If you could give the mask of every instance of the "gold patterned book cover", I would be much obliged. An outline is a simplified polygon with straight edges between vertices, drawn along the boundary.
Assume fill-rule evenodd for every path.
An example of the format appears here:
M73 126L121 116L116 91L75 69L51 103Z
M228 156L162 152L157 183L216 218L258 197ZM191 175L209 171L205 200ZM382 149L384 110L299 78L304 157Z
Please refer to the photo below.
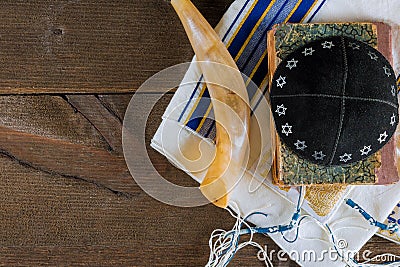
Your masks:
M272 173L274 182L280 186L303 185L311 184L315 185L332 184L387 184L395 182L399 180L394 160L394 149L395 143L392 139L384 148L365 159L345 166L335 166L327 167L312 163L298 156L289 148L279 141L279 137L277 135L277 145ZM275 25L273 29L267 34L268 42L269 72L270 82L277 66L291 52L309 42L328 37L335 36L341 36L350 37L368 44L377 49L391 62L391 40L390 27L383 23L324 23L322 24L283 24Z

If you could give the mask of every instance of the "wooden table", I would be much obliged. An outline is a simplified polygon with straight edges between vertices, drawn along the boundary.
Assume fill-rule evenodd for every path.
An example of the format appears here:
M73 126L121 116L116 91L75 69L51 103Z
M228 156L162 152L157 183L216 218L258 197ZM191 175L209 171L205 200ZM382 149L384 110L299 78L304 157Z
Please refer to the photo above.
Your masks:
M168 3L160 0L132 1L23 1L10 0L0 2L0 122L0 265L9 266L21 265L158 266L202 266L208 261L208 238L215 228L230 229L235 221L226 212L211 205L197 208L180 208L165 205L151 198L139 188L129 174L122 154L121 139L121 128L124 112L135 90L150 76L166 67L190 60L193 54L180 23ZM172 181L186 185L195 185L189 177L175 168L163 157L149 147L148 152L158 171ZM199 0L194 2L214 26L232 1L232 0ZM155 131L164 109L174 93L169 93L159 102L151 115L147 130L147 143ZM255 257L257 250L249 248L239 252L230 266L263 266ZM365 247L375 254L385 252L399 253L398 246L375 236ZM268 250L279 249L268 237L258 237L258 241L268 246ZM294 261L280 262L273 258L277 266L295 266Z

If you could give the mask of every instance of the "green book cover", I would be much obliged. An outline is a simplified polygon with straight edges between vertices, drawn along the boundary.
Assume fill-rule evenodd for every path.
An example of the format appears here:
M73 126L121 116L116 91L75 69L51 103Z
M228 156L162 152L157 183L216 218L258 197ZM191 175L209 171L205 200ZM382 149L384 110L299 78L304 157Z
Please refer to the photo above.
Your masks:
M300 185L307 184L372 184L377 183L377 176L375 170L381 166L381 151L380 151L361 161L345 166L336 166L328 167L315 164L299 157L286 146L282 143L278 142L275 159L273 175L274 182L282 186ZM323 24L282 24L276 25L268 34L269 65L270 77L272 77L277 65L292 51L304 45L308 42L331 36L342 36L351 37L368 44L378 49L378 30L384 32L384 26L386 26L386 36L390 41L390 28L386 24L362 23L325 23Z

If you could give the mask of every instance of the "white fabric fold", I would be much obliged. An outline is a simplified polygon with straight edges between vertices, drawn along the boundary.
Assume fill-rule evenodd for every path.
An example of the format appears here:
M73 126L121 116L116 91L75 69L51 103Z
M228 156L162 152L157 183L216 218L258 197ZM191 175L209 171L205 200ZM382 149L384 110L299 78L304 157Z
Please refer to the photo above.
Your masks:
M323 255L325 251L329 252L333 247L329 236L322 224L328 224L332 230L336 240L342 239L347 242L346 250L357 251L373 236L378 229L372 226L355 210L346 205L344 201L340 201L328 216L320 218L306 205L301 214L310 214L310 218L304 220L299 230L299 239L293 243L286 242L280 234L274 234L270 237L285 251L290 255L300 255L309 250L313 250L317 255ZM239 208L240 215L244 216L255 211L260 211L270 215L266 217L252 217L250 221L258 226L269 226L289 223L297 205L295 205L298 195L292 190L286 193L274 187L271 183L263 181L262 177L247 171L244 177L230 194L230 206ZM205 171L194 173L187 171L194 168L183 157L181 150L182 146L189 148L202 146L203 152L211 157L214 149L214 144L197 133L185 127L183 123L178 121L183 111L182 103L191 97L192 89L182 86L177 91L163 116L163 121L151 142L151 146L165 156L175 165L186 172L194 179L199 182L204 178ZM326 2L315 16L312 22L379 21L383 21L390 24L394 27L400 24L400 1L396 0L367 1L363 0L338 0ZM384 186L352 186L346 195L361 206L378 221L384 221L393 208L400 200L400 183ZM217 32L221 35L227 28L243 6L245 0L236 0L228 10L217 27ZM344 262L339 259L335 260L326 255L323 259L313 261L300 257L293 259L301 265L308 266L346 266ZM399 74L400 66L400 35L398 31L393 31L393 57L395 70ZM182 83L196 80L201 74L195 62L189 69ZM313 14L315 10L313 10L308 15ZM317 4L314 9L319 8Z

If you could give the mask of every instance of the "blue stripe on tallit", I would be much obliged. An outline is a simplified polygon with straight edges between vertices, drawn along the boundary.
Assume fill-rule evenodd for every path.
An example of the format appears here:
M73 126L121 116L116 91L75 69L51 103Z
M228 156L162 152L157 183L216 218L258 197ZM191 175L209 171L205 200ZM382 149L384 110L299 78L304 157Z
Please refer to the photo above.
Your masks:
M222 39L222 42L225 42L228 35L239 18L250 1L251 0L247 0L244 4L243 6L233 21L225 34Z
M259 26L253 34L252 38L243 51L243 53L239 58L238 62L239 69L247 75L250 75L260 58L266 49L266 33L273 25L284 21L295 7L298 1L278 0L271 8ZM270 2L260 0L254 7L249 16L228 49L231 53L233 57L237 57L234 52L238 53L250 33ZM200 100L187 124L191 129L196 130L198 127L211 102L207 90L203 93L208 98ZM315 1L303 0L291 16L289 22L298 22L304 17ZM266 56L262 61L259 67L252 78L256 85L260 86L268 71L268 60ZM201 135L213 139L215 136L215 122L211 119L206 119L199 131ZM250 99L252 99L255 92L249 92ZM257 106L263 96L262 95L255 105ZM313 15L320 9L318 9Z
M268 90L268 86L266 86L263 91L262 93L262 97L259 98L255 105L254 104L254 108L251 110L250 115L251 116L253 115L254 111L255 110L256 110L262 99L263 96L264 97Z
M215 127L212 127L214 123L214 111L215 110L211 109L209 116L206 118L204 123L200 130L199 129L198 133L203 136L208 136L208 132L213 129L215 129Z
M195 88L192 93L183 110L178 119L178 122L180 122L189 105L195 94L197 90L203 79L203 73L200 77L198 82L197 83Z
M244 43L267 7L268 7L271 1L264 1L260 0L253 8L250 14L247 19L243 24L241 28L232 42L228 49L233 57L236 57ZM262 36L262 34L256 34L257 30L261 29L261 25L266 21L270 27L276 17L283 9L284 5L279 5L279 1L276 2L266 16L254 34L251 40L248 44L245 49L246 50L248 46L254 44L256 39L257 49L260 45L260 40L265 40L265 36ZM200 102L195 108L195 110L191 116L191 117L186 125L195 131L198 127L201 120L198 117L200 113L204 115L211 101L208 97L207 101L202 101L208 106L206 107L200 107ZM243 67L241 69L239 65L239 69L243 72L243 68L247 66L250 63L255 64L250 67L248 72L243 73L249 76L257 63L258 59L253 61L246 61ZM261 49L263 54L266 48L266 43L265 42L264 48ZM277 14L271 19L270 17L274 15L270 13L277 12ZM207 88L203 94L209 94ZM249 54L254 54L252 50ZM278 4L278 8L274 6ZM204 113L201 113L202 110ZM261 84L257 84L258 86Z
M326 1L327 0L323 0L322 2L315 11L312 15L308 20L307 23L309 23L312 19L313 21L314 16L315 16Z
M228 50L234 59L236 57L244 43L255 26L257 22L269 5L271 1L259 0L257 4L256 4L248 17L237 34L235 38L232 42L228 48ZM248 45L252 43L251 40Z
M252 79L253 83L254 82L259 88L260 86L267 74L268 66L268 57L266 56L261 63L259 67L255 73ZM249 90L249 99L253 99L255 92L250 92ZM253 91L255 90L250 90Z
M288 4L289 0L283 1L277 1L271 9L258 28L255 32L248 46L254 48L250 52L245 61L241 64L239 59L237 63L240 70L243 71L245 75L250 75L261 56L265 52L266 48L266 34L268 30L270 30L273 25L284 21L291 12L296 5L297 1L292 1ZM262 81L267 74L268 70L268 59L269 58L265 57L259 67L256 73L253 78L253 82L259 87L261 85ZM213 139L215 133L215 129L210 129L205 136L206 137ZM249 92L249 100L253 97L255 92ZM213 122L210 128L215 128L215 122ZM252 66L247 69L248 64ZM256 77L258 80L254 81ZM262 95L260 99L263 97ZM260 100L256 101L259 102Z
M292 15L288 22L292 23L296 23L301 22L301 21L310 8L311 8L315 1L313 0L303 0L296 10Z
M192 129L196 130L201 121L209 106L210 100L210 96L208 90L205 90L194 112L192 113L191 118L186 125Z
M254 68L259 59L266 49L266 35L268 30L270 30L273 25L284 21L292 9L285 9L286 5L288 5L289 0L281 1L278 0L273 6L258 28L255 32L251 40L237 62L238 67L244 74L249 75ZM296 1L292 1L293 5L294 6Z
M259 0L254 6L246 20L242 25L232 42L228 48L228 50L234 59L238 53L251 32L262 15L271 2L271 0L267 1ZM194 108L195 109L187 123L186 126L196 131L201 121L201 117L199 120L199 114L203 114L200 116L203 116L211 103L211 99L207 97L207 100L202 102L206 107L201 106L199 102ZM208 89L206 89L203 95L207 93L209 96ZM246 75L250 75L250 73L245 73ZM243 71L239 66L239 69L243 72ZM252 40L248 43L251 44ZM252 69L255 67L253 65Z
M206 134L205 137L210 139L215 140L216 136L216 132L215 121L213 120L211 125Z
M251 0L247 0L227 30L225 34L222 39L222 42L225 42L228 35L232 29L250 1ZM202 74L199 79L190 97L178 119L178 122L180 122L189 105L201 83L201 82L203 79L203 74Z

